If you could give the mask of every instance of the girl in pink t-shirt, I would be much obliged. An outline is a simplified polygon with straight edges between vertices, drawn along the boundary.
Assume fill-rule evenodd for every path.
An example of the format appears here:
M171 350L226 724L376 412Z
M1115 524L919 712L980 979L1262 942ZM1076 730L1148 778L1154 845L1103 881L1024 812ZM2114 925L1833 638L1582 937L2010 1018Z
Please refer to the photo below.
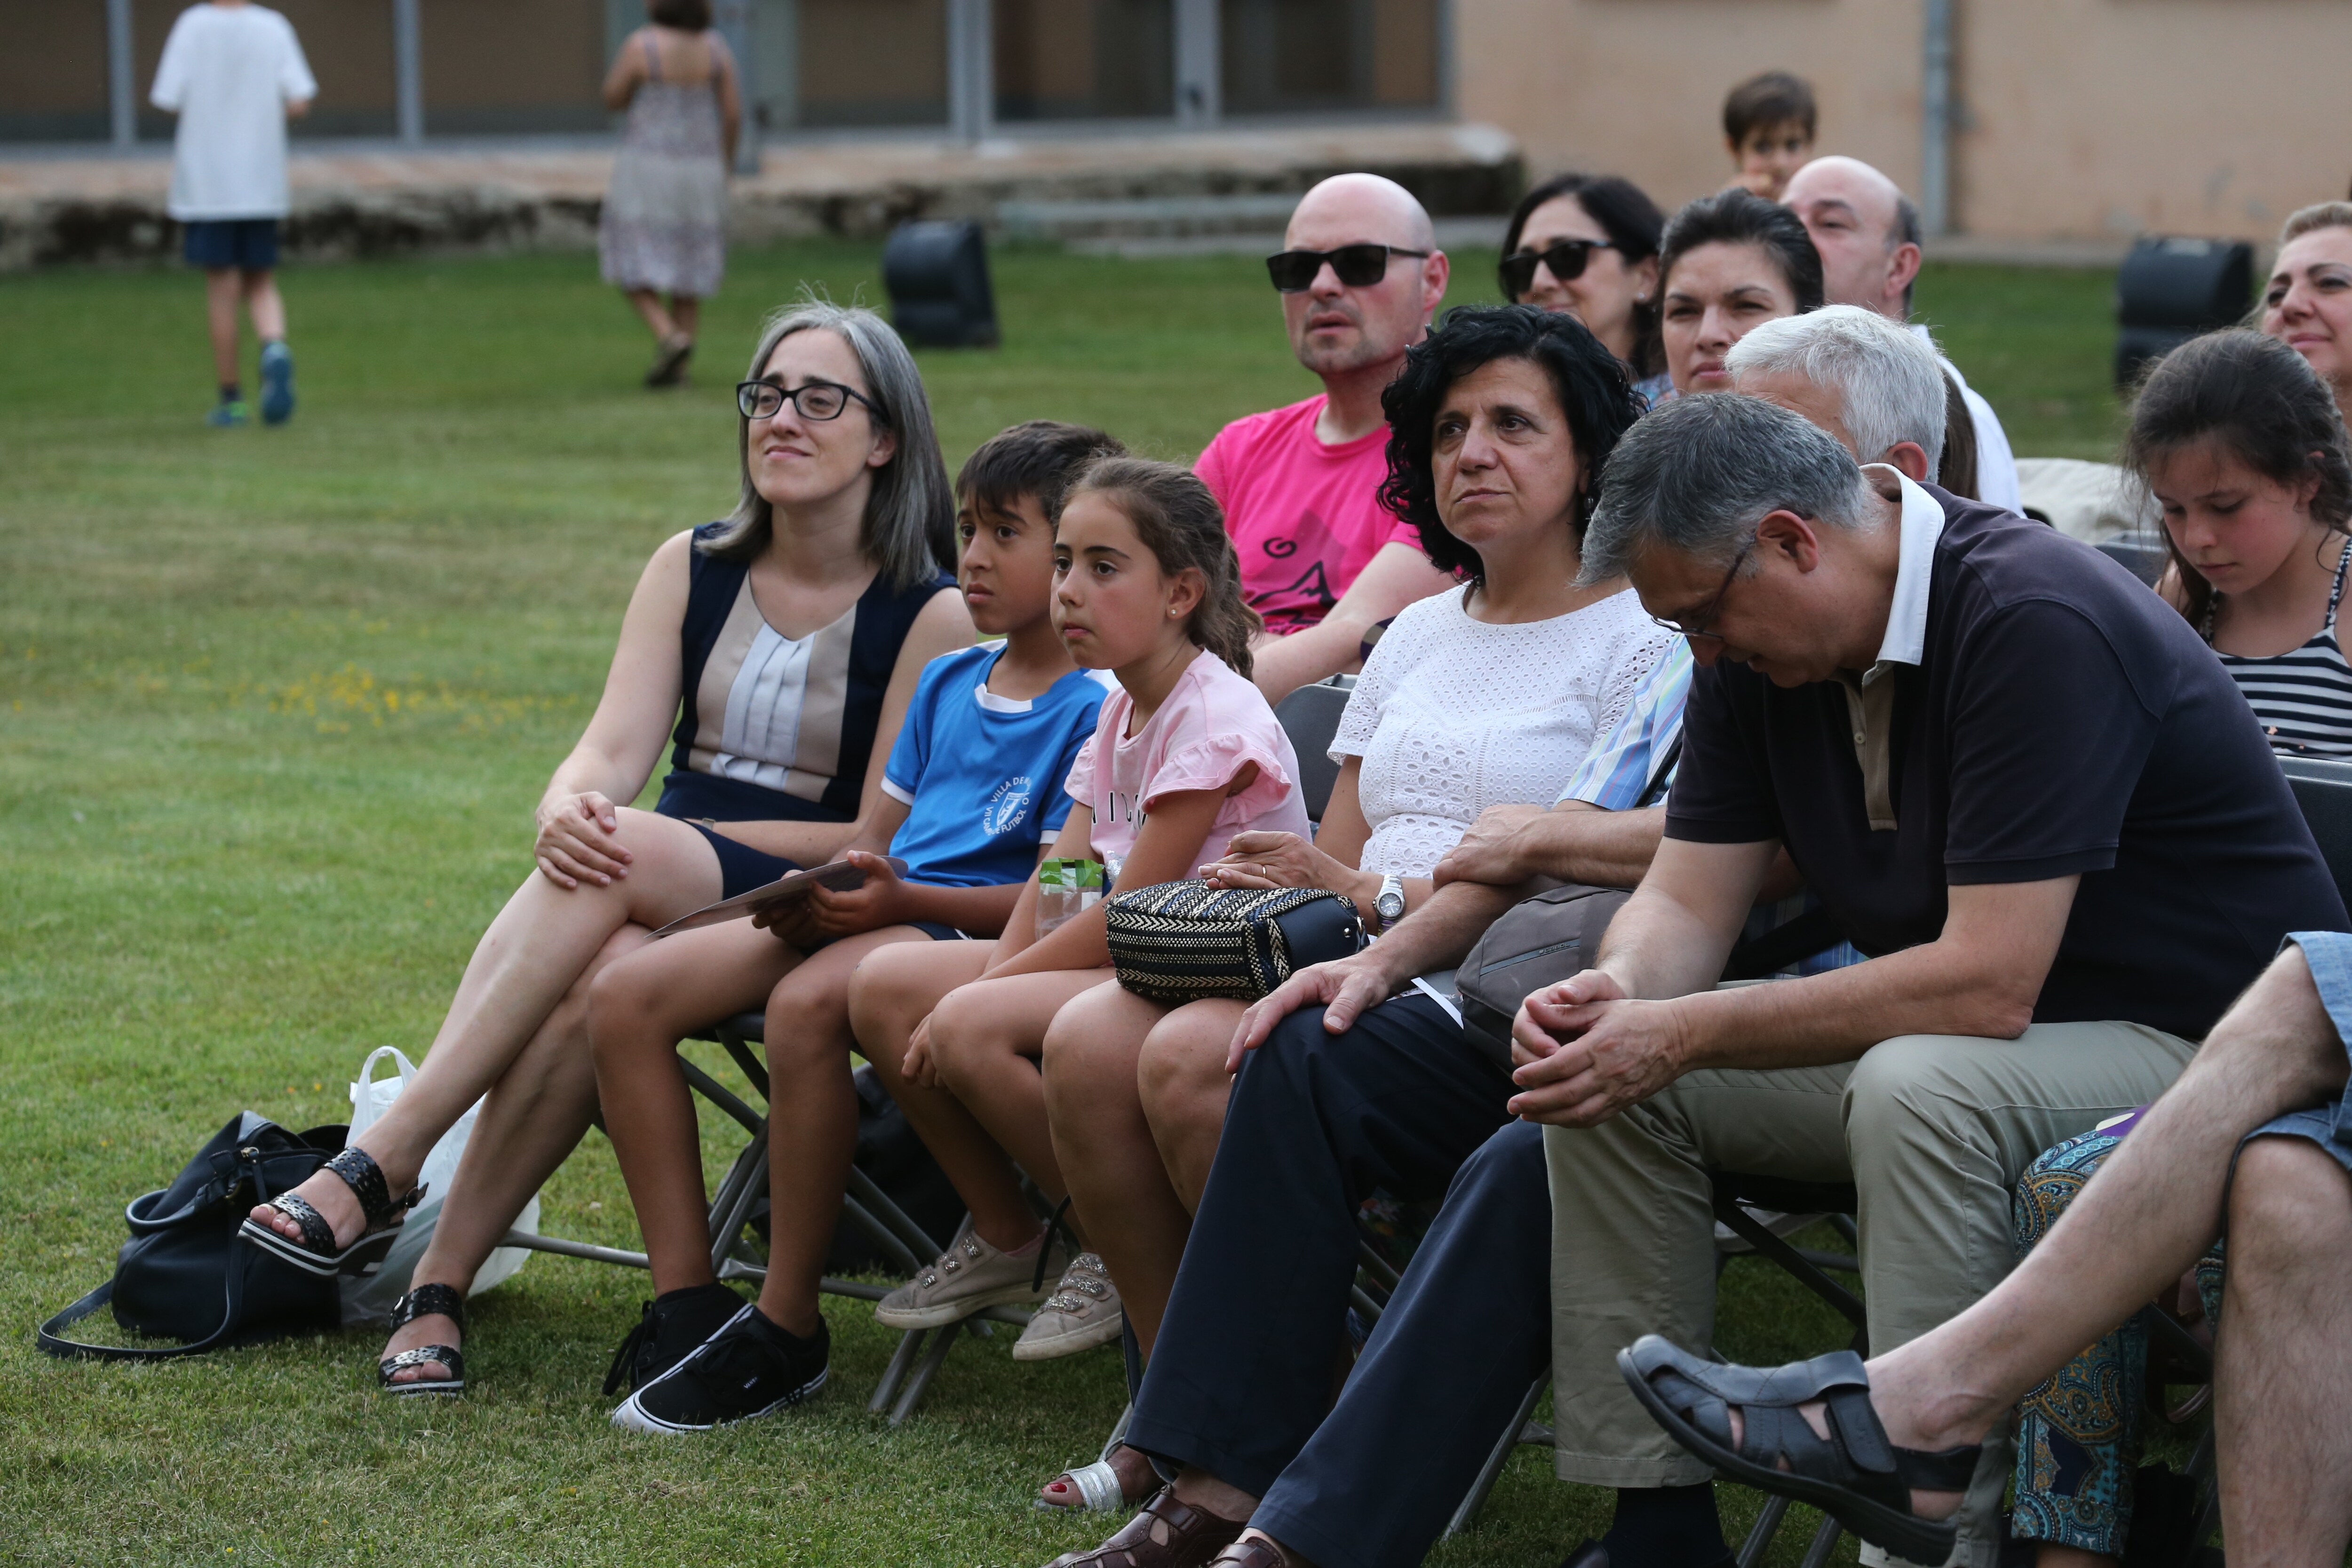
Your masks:
M1117 457L1092 464L1069 492L1057 524L1055 623L1076 664L1110 670L1118 683L1066 784L1075 803L1050 856L1104 860L1118 889L1192 877L1244 829L1308 832L1294 752L1267 702L1250 681L1249 639L1260 622L1241 598L1237 561L1214 498L1194 474L1171 465ZM1039 1248L1052 1245L1020 1191L1022 1171L1052 1199L1065 1195L1049 1121L1051 1024L1072 998L1106 987L1132 1007L1161 1010L1116 985L1099 904L1038 938L1034 876L997 942L877 949L852 978L849 1011L861 1049L870 1059L904 1060L898 1101L971 1209L971 1226L940 1260L881 1303L876 1316L894 1329L940 1328L989 1306L1038 1299ZM1048 1359L1118 1337L1120 1302L1097 1257L1088 1251L1054 1264L1066 1268L1013 1350L1017 1360ZM1155 1159L1147 1130L1139 1148Z

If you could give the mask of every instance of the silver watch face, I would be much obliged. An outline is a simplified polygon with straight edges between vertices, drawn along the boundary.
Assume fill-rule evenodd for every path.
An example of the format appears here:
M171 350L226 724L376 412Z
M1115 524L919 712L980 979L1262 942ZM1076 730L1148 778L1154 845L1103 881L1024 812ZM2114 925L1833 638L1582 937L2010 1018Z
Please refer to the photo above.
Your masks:
M1388 890L1383 892L1375 900L1375 908L1384 924L1393 923L1404 914L1406 901L1401 890Z

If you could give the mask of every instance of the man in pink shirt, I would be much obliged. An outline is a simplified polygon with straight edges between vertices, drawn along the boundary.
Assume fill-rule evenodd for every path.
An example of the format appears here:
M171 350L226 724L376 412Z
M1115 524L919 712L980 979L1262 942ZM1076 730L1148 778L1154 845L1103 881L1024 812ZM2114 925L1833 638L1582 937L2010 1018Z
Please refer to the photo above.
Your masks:
M1416 533L1380 506L1376 493L1386 474L1382 390L1401 368L1408 347L1422 338L1446 289L1450 268L1422 205L1400 184L1377 175L1351 173L1324 180L1303 197L1288 224L1285 251L1268 260L1297 358L1323 381L1324 393L1294 405L1234 421L1203 449L1194 468L1220 501L1239 555L1244 597L1267 622L1255 649L1255 682L1269 700L1355 666L1369 629L1452 582L1423 554Z

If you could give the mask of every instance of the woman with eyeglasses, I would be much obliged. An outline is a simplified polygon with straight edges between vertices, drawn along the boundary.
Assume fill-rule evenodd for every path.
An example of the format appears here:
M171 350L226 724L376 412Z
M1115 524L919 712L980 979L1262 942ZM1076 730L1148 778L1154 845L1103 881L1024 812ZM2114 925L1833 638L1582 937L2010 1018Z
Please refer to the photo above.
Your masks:
M1657 253L1665 217L1643 190L1622 177L1566 173L1536 185L1521 199L1507 230L1498 276L1506 300L1574 315L1629 368L1647 405L1671 394L1659 334Z
M427 1152L470 1105L482 1107L413 1285L395 1308L379 1383L394 1395L461 1392L464 1295L496 1243L584 1131L596 1107L594 1067L585 1031L586 993L595 973L673 920L835 855L879 792L884 764L925 662L973 641L973 627L950 574L953 502L918 370L899 338L874 312L810 301L771 319L739 393L740 500L729 518L673 535L656 551L634 589L599 705L538 804L534 868L482 935L425 1063L391 1109L308 1183L253 1209L242 1239L317 1276L359 1275L387 1251ZM672 764L652 811L631 807L670 743Z

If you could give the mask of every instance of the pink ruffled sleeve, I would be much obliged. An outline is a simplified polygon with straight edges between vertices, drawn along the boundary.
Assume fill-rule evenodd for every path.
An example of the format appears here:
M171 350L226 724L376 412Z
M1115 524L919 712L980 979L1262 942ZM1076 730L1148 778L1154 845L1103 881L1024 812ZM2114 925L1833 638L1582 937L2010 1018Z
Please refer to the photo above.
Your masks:
M1255 763L1258 771L1250 786L1228 800L1220 816L1233 820L1251 820L1280 805L1297 787L1292 766L1266 742L1248 734L1223 732L1190 742L1169 754L1155 771L1146 789L1144 806L1149 811L1169 794L1226 789L1247 764Z
M1098 725L1078 752L1065 783L1065 792L1076 801L1092 810L1096 805L1095 791L1097 770L1097 750L1103 743L1104 730Z

